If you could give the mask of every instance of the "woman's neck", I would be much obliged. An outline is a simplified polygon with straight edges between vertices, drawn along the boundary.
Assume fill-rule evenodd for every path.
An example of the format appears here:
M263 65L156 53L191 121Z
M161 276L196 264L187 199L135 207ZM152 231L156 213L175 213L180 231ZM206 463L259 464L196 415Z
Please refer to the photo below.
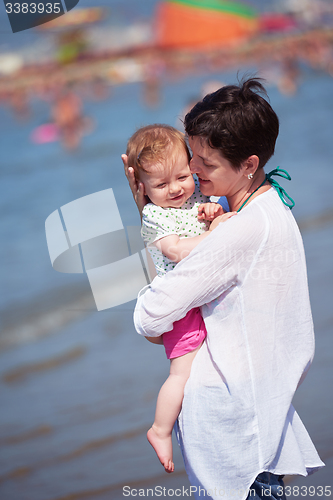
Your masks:
M265 173L262 168L260 171L257 171L253 179L249 179L246 185L242 186L239 190L229 197L227 195L227 199L229 206L230 211L238 211L249 203L255 198L270 188L270 185L268 181L265 182Z

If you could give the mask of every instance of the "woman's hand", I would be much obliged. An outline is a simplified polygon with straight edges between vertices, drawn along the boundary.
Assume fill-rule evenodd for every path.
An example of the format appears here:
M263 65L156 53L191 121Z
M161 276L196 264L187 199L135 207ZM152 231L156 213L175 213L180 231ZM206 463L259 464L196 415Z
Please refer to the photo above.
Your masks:
M121 155L124 166L124 170L135 202L138 208L141 217L143 208L148 202L147 198L144 191L144 186L142 182L137 182L134 173L134 169L128 166L128 158L126 154Z
M211 224L209 230L210 231L214 230L220 223L224 222L230 218L235 215L237 215L237 212L227 212L222 215L215 218Z

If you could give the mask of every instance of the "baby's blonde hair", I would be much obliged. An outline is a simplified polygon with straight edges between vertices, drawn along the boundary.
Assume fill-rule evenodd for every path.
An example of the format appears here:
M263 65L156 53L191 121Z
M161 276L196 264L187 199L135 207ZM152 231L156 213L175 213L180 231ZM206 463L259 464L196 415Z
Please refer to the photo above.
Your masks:
M126 153L128 157L128 166L134 169L136 179L140 178L140 170L146 172L148 167L154 164L161 164L168 159L175 159L179 152L184 150L190 162L191 156L188 147L186 143L184 134L179 131L175 128L171 126L162 124L153 124L138 129L131 137L128 142Z

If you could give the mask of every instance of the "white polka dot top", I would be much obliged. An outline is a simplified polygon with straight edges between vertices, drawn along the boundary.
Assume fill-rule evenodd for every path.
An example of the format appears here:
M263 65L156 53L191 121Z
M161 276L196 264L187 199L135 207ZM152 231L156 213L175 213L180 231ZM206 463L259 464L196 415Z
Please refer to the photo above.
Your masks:
M197 220L199 204L210 202L209 197L203 196L199 189L198 181L195 179L195 190L192 196L179 208L163 208L150 203L143 208L141 235L151 255L158 275L163 275L168 271L173 269L177 263L172 261L162 254L163 253L151 244L168 235L176 234L181 238L198 236L207 230L206 222Z

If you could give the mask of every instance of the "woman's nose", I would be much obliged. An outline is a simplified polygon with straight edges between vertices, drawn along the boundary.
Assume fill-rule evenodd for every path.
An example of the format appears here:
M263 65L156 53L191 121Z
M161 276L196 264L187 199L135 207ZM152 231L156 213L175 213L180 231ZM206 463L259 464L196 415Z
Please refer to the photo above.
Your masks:
M198 167L194 157L193 156L190 162L190 170L192 174L198 173L201 170Z

